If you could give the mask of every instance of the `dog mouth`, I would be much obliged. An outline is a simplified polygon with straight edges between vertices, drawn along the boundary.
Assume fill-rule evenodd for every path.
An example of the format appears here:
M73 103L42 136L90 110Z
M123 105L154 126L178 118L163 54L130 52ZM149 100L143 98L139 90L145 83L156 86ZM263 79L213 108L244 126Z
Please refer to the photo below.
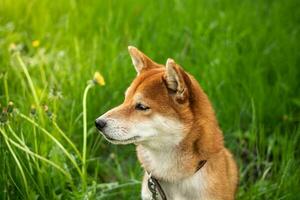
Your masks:
M113 138L101 132L105 139L110 142L114 144L128 144L137 142L142 137L138 136L134 136L130 138L120 140L118 139Z

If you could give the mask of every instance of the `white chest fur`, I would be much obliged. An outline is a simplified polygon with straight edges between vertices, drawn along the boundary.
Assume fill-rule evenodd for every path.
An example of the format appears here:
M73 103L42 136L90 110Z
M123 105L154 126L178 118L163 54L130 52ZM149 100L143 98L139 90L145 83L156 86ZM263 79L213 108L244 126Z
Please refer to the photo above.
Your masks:
M174 183L160 181L163 188L168 198L168 199L177 200L193 200L206 199L210 199L208 194L206 193L208 184L205 175L204 169L202 169L193 175L193 176L186 178Z
M182 159L174 149L170 150L160 151L150 150L146 148L140 146L138 149L138 155L145 169L150 172L157 177L163 177L165 181L159 180L160 183L169 200L188 200L211 199L207 191L207 187L209 187L209 181L206 176L206 166L204 165L201 169L191 176L187 177L182 166ZM146 183L147 179L144 179L142 194L144 200L151 196Z

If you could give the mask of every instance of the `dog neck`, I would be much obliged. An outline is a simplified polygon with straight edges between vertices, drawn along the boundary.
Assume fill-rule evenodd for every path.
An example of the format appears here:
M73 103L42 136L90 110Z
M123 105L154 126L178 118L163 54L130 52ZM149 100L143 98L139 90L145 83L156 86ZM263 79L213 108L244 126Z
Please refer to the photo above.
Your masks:
M161 146L161 148L153 148L152 146L141 144L137 145L137 151L138 157L144 169L148 172L152 174L155 178L169 182L176 182L183 179L187 178L193 175L197 171L205 164L206 160L202 160L194 155L184 150L180 145L176 145L172 146L171 145Z
M208 122L192 129L193 131L189 133L183 138L176 137L171 139L169 138L163 141L153 141L150 143L141 143L137 145L137 151L138 157L144 169L158 179L160 179L169 182L175 182L192 176L215 154L222 150L223 146L223 139L221 133L217 125ZM173 134L174 136L179 134Z
M179 153L176 149L175 147L170 149L171 148L164 148L160 150L156 149L157 148L152 148L146 145L137 145L137 149L138 157L144 169L158 179L161 179L172 182L176 181L176 180L184 178L184 173L180 173L184 171L181 164Z

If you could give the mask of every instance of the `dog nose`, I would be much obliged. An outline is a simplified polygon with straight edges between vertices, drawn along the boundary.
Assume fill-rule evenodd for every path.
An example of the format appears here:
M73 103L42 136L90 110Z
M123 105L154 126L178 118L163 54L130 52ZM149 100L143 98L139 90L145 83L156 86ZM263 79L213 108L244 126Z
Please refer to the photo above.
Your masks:
M102 119L96 119L95 121L95 125L97 128L97 129L101 131L106 125L106 121Z

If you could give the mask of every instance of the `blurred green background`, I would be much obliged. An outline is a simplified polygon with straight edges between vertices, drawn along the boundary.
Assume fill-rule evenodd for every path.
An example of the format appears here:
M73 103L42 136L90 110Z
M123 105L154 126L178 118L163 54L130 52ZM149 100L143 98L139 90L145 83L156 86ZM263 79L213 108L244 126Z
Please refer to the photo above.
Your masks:
M212 101L223 132L227 146L232 150L238 163L240 172L240 184L236 199L299 199L300 177L299 139L300 135L300 72L300 0L196 0L182 1L176 0L154 1L113 1L95 0L85 1L65 0L61 1L41 0L0 0L0 101L1 105L0 146L0 199L140 199L140 183L143 171L137 161L134 145L117 146L107 143L94 129L94 119L106 111L122 102L125 90L136 75L126 48L133 44L159 63L165 63L167 58L172 57L187 71L195 76ZM106 85L92 87L87 94L87 102L83 104L84 91L96 71L100 72L105 79ZM84 131L86 127L87 151L83 151ZM87 124L82 123L86 112ZM82 111L85 105L88 112Z

